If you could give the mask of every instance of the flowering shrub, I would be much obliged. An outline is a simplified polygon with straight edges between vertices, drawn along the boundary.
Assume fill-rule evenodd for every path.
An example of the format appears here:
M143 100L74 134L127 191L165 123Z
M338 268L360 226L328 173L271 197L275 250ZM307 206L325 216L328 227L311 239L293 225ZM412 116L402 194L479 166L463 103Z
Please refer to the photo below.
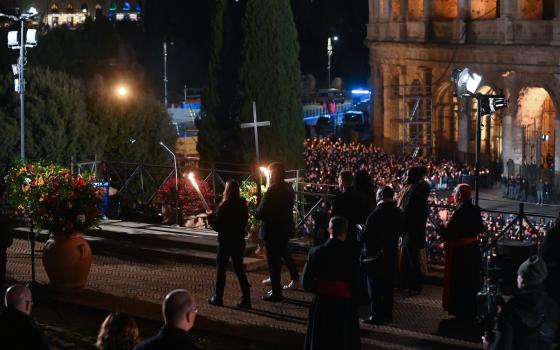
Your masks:
M42 165L38 163L22 163L9 170L6 180L9 185L8 200L16 209L16 213L27 218L40 229L45 229L52 233L69 235L76 232L84 232L98 225L100 218L100 211L99 204L103 197L104 188L96 188L93 184L95 180L94 176L71 175L68 169L55 165Z
M240 187L241 193L241 197L243 197L247 202L249 214L248 225L247 229L250 231L258 228L258 221L255 217L255 213L257 204L257 184L252 181L242 181ZM264 188L261 189L264 190Z
M184 216L189 216L196 215L205 212L205 208L196 191L188 179L181 177L178 180L178 186L179 192L178 201L179 207ZM161 203L175 207L175 178L170 178L159 188L158 193ZM212 207L213 203L213 193L209 185L204 181L200 181L198 182L200 190L209 206Z

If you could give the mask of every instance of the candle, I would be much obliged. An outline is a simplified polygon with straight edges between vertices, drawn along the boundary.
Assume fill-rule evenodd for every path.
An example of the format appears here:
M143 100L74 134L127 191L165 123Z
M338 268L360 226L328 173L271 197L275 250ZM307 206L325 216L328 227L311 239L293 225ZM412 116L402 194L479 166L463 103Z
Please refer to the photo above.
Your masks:
M260 171L265 175L266 179L266 187L268 188L270 185L270 178L271 174L269 169L265 167L259 167Z
M202 194L194 176L194 172L190 172L187 177L189 179L196 191L206 210L206 211L210 211L210 208L207 203L203 195Z

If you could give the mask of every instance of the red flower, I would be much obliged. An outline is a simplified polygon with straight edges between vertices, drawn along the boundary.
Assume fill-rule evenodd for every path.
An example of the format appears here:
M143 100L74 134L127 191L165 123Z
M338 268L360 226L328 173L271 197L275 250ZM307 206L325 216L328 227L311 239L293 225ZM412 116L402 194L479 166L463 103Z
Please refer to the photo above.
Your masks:
M81 177L80 176L77 180L76 178L75 184L76 186L80 186L81 187L85 185L86 184L85 180Z

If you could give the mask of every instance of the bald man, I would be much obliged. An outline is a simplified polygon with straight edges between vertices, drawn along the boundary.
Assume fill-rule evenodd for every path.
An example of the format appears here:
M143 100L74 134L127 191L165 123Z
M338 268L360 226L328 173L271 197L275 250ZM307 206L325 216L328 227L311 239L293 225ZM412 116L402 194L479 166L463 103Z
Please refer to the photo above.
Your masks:
M4 307L0 312L0 341L3 347L5 345L10 349L36 349L41 350L50 349L40 329L30 315L33 303L31 291L23 285L13 285L7 289L5 296Z
M137 345L134 350L173 350L177 349L186 350L198 349L194 344L193 338L189 331L194 325L197 312L196 304L194 299L186 289L176 289L167 294L162 305L162 311L165 324L156 336L150 338Z
M446 228L442 229L442 235L445 242L445 264L443 298L442 296L443 308L458 319L471 320L476 317L476 296L480 288L480 278L481 254L479 246L478 236L485 231L479 207L473 205L471 198L472 188L467 184L459 184L454 191L454 197L458 206L451 218Z

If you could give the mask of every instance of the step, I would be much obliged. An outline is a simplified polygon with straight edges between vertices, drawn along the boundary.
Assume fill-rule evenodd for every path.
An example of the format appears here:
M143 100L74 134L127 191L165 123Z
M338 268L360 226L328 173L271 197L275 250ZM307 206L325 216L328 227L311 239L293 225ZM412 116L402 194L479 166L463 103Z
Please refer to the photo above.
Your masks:
M101 255L113 255L118 254L134 256L144 256L150 258L164 260L172 260L185 262L198 263L206 265L215 265L216 259L217 239L201 238L197 238L206 242L196 242L197 237L191 237L186 240L179 239L182 237L171 237L164 235L143 233L139 236L118 232L112 237L106 233L97 235L100 231L94 230L89 234L84 236L92 248L94 254ZM246 271L255 271L266 267L266 260L247 256L243 258ZM27 239L29 228L25 227L18 227L13 230L15 238ZM38 241L45 242L48 238L47 231L42 231L37 236ZM254 250L256 246L252 244L250 249ZM189 246L189 242L194 242L192 246ZM203 246L205 249L198 249ZM229 267L231 270L231 263Z

